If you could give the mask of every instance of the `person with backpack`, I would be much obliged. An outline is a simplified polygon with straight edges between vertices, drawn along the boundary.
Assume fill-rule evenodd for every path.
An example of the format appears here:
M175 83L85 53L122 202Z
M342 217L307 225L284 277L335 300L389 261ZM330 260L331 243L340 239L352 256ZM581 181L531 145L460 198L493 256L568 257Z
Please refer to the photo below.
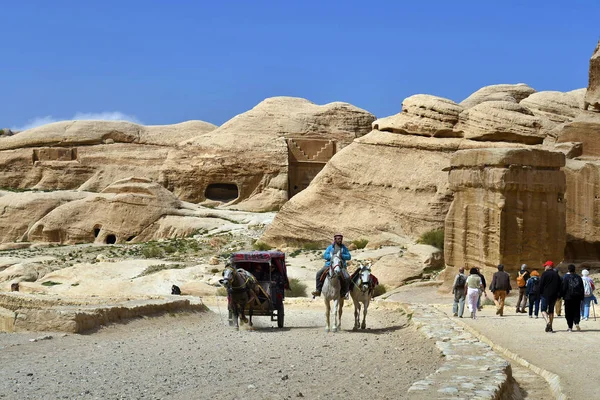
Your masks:
M453 284L452 293L454 295L453 312L453 316L462 318L463 317L465 301L466 296L465 293L465 287L467 279L466 275L464 273L465 267L459 268L459 272L456 276Z
M518 271L516 280L519 291L519 295L518 300L516 306L516 313L526 313L525 308L527 304L526 287L526 283L530 276L529 272L528 272L526 263L521 265L520 271Z
M531 272L531 277L527 280L526 287L526 295L529 301L529 318L532 318L534 312L536 320L538 317L539 308L540 300L540 290L539 292L540 282L539 273L535 270Z
M581 303L584 298L584 284L582 278L574 272L576 268L574 264L570 264L568 267L568 272L563 278L561 285L560 296L563 300L564 304L565 316L568 327L568 332L572 332L573 324L578 331L582 330L579 328L580 317L580 311Z
M584 286L584 295L582 311L582 316L583 320L587 321L589 317L589 311L591 302L594 301L595 305L599 303L593 293L595 289L594 281L589 277L589 271L585 269L582 272L582 278Z

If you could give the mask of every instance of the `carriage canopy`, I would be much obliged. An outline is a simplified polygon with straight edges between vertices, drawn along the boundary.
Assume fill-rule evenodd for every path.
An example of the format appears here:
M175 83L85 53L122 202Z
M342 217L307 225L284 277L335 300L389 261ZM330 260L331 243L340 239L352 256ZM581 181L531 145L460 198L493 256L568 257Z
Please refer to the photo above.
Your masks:
M287 270L285 260L285 253L278 251L241 251L232 254L231 259L231 263L237 267L243 268L253 272L255 268L252 266L255 264L266 264L274 267L282 276L285 289L290 289L287 273Z

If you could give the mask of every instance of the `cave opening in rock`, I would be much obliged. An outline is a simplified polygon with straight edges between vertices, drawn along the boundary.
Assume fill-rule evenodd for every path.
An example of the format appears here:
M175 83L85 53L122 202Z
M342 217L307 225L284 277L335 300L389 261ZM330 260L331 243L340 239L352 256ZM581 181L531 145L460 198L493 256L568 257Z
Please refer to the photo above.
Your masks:
M205 191L205 195L206 199L216 201L224 202L228 202L236 199L239 195L239 193L237 185L232 183L214 183L208 185Z
M116 242L116 236L114 234L110 234L106 236L106 244L115 244Z
M97 226L95 227L94 228L94 237L98 237L99 233L100 233L101 227Z

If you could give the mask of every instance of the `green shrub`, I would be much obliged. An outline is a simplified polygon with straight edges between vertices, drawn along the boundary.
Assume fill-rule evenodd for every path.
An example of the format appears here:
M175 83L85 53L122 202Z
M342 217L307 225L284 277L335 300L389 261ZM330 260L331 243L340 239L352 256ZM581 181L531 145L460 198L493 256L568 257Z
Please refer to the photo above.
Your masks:
M168 245L164 247L164 251L168 254L171 254L177 252L177 247L171 244L168 244Z
M301 253L301 249L297 249L293 251L292 251L288 256L293 258L300 254Z
M376 297L382 295L386 293L386 289L384 285L380 284L374 288L373 295L373 297Z
M41 284L44 286L51 286L60 285L63 283L51 281L46 281Z
M427 244L438 248L439 249L443 250L444 246L444 229L436 229L438 230L433 230L423 233L417 241L417 243L423 244Z
M223 287L219 287L216 291L216 296L226 297L227 295L227 290Z
M318 250L322 248L318 243L312 242L306 242L308 243L304 243L302 247L303 247L304 250L315 251L313 250Z
M489 297L485 297L482 301L481 305L484 306L488 306L495 305L494 301L490 298Z
M172 269L182 269L186 268L186 265L182 264L156 264L148 267L141 273L136 277L136 278L152 274L153 273L163 270Z
M263 242L257 241L253 244L253 248L256 250L263 251L271 250L272 248L271 246Z
M146 246L142 249L141 254L146 258L160 258L164 256L164 254L163 250L159 247L153 244L151 244Z
M360 239L352 241L352 244L358 249L364 249L368 243L368 240L366 239Z
M219 271L219 269L217 268L212 268L210 272L214 274L218 273Z
M306 297L307 295L307 285L301 282L299 279L295 278L291 278L290 280L289 278L290 288L286 293L288 297Z

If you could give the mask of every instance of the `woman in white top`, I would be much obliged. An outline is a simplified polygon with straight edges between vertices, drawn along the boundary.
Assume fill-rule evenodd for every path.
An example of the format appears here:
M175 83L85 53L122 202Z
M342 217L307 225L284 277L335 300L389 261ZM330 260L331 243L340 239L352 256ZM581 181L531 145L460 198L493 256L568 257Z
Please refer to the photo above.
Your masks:
M469 277L467 279L465 286L465 294L467 299L467 303L469 308L471 312L471 318L476 319L477 304L478 302L480 291L484 289L481 280L481 279L477 273L477 268L471 268Z

